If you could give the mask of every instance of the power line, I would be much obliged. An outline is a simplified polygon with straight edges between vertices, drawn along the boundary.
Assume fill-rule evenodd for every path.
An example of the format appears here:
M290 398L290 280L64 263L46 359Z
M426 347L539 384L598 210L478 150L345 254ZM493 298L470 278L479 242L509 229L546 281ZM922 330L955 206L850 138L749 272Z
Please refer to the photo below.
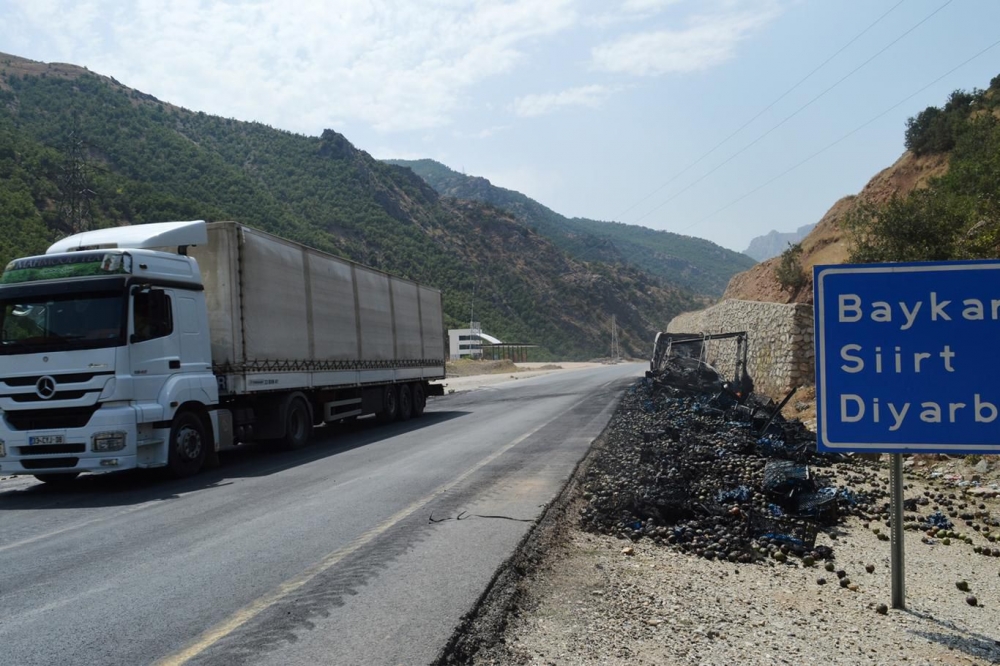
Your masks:
M814 153L767 181L727 204L679 231L686 231L729 208L764 188L820 155L881 118L940 81L992 49L1000 45L1000 39L977 53L881 113Z
M652 214L711 175L769 135L838 86L848 78L864 67L923 24L955 0L947 0L946 2L866 60L795 111L739 150L731 155L715 167L668 198L636 220L637 222Z
M701 156L678 172L662 185L652 192L630 206L616 217L620 220L629 212L650 198L654 196L713 153L796 89L885 18L889 14L901 5L906 0L900 0L898 2L811 71L755 115Z

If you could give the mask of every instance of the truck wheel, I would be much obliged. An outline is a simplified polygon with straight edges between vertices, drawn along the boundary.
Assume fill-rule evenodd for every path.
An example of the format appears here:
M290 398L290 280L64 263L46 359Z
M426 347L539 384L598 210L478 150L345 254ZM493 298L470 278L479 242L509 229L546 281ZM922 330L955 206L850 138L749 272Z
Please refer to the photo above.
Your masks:
M80 472L73 472L69 473L62 473L40 474L33 475L37 480L53 487L63 487L68 486L79 476Z
M413 408L414 406L412 393L409 384L402 384L398 386L399 394L399 399L398 420L403 421L409 420L413 414Z
M399 404L397 391L395 385L387 385L383 392L382 408L378 415L378 421L385 423L395 421L398 415Z
M304 447L311 439L313 428L312 421L308 406L302 398L293 398L288 404L285 415L284 428L284 437L280 440L282 449L293 450Z
M176 415L173 421L168 442L168 459L167 466L171 475L175 477L183 477L193 475L201 469L208 453L209 443L202 420L195 414L189 411L185 411Z
M418 382L413 384L412 387L413 416L418 417L423 414L426 403L426 396L423 384Z

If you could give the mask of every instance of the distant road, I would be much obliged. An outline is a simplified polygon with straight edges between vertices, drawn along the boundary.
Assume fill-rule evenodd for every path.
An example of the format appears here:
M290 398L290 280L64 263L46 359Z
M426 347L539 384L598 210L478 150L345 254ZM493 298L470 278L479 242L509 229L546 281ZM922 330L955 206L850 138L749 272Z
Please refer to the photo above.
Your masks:
M236 451L224 457L222 467L183 481L156 480L147 475L81 478L73 491L59 492L24 478L0 480L0 664L13 666L135 664L423 664L432 660L505 560L606 424L621 390L645 368L639 364L624 364L541 376L432 400L423 418L378 428L363 421L349 429L318 430L317 444L297 452Z

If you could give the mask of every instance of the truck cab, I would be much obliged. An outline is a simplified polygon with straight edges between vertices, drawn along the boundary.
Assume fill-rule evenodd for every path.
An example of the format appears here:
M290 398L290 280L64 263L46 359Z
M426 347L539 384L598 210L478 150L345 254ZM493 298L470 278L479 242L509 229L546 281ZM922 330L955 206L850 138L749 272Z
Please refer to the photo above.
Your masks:
M6 266L0 284L0 474L31 474L51 484L69 480L82 472L99 473L135 468L168 467L175 475L193 474L218 447L218 387L213 371L204 289L197 262L186 254L186 247L208 242L204 221L152 224L86 232L52 244L45 255L16 259Z

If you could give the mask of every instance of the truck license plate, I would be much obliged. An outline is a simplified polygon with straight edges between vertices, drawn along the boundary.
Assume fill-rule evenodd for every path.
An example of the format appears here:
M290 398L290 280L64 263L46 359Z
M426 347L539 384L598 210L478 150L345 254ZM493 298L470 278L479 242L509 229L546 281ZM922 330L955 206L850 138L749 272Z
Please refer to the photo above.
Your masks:
M64 444L65 442L65 435L41 435L39 436L29 436L29 446Z

